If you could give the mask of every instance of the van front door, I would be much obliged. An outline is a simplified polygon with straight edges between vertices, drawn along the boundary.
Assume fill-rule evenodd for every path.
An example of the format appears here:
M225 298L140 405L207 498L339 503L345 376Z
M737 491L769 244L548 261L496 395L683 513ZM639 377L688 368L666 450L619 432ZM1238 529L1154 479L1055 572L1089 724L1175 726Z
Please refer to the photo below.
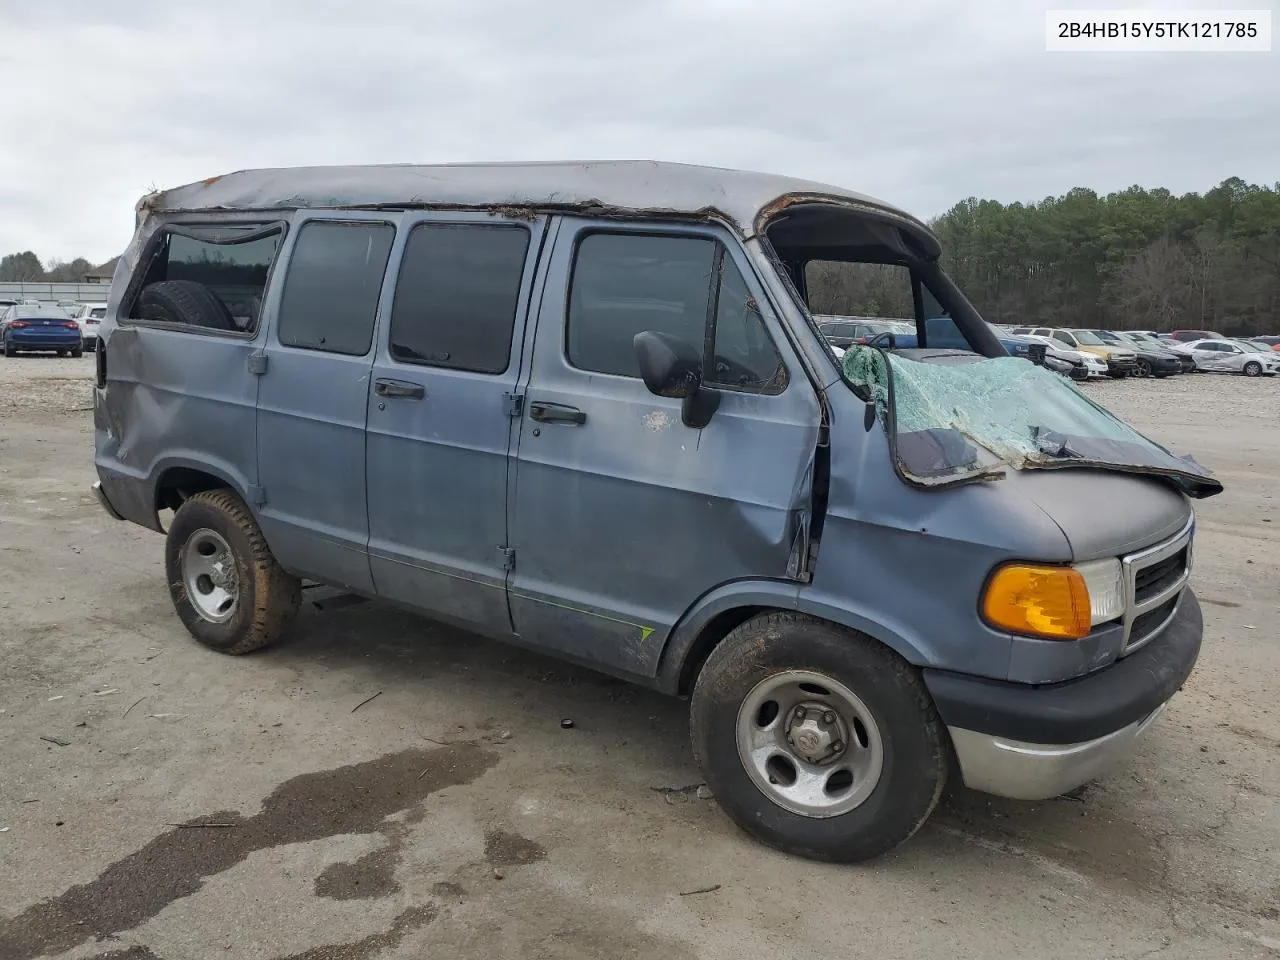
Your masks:
M818 400L773 316L745 255L727 235L712 227L603 224L565 218L556 233L530 353L516 460L509 597L515 630L523 641L618 670L652 676L668 632L702 594L730 581L746 578L786 579L800 567L810 499L809 480L821 422ZM720 406L705 429L684 426L680 401L651 395L640 378L632 338L647 329L675 335L703 352L706 384L722 391Z
M546 220L509 220L487 214L427 214L403 223L404 240L386 334L380 335L369 396L368 461L370 560L378 595L419 607L433 616L492 635L511 637L506 591L508 457L518 409L515 402L529 292Z
M301 223L291 241L282 289L267 306L275 309L263 356L255 358L261 375L257 404L260 524L276 558L286 570L363 593L374 592L367 551L368 523L366 508L365 427L376 313L395 230L393 223L366 219L312 219Z

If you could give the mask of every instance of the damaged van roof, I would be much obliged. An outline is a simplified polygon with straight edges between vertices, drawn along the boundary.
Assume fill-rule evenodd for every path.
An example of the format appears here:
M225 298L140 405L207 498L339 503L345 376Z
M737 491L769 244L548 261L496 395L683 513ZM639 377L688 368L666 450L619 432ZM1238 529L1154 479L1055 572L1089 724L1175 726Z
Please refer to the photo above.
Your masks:
M503 207L697 217L717 216L735 225L747 238L759 232L765 223L791 205L802 203L834 203L891 218L933 239L924 223L888 203L839 187L769 174L678 163L633 160L627 161L401 165L329 166L245 170L147 195L139 204L139 213L330 208L428 207L489 209Z

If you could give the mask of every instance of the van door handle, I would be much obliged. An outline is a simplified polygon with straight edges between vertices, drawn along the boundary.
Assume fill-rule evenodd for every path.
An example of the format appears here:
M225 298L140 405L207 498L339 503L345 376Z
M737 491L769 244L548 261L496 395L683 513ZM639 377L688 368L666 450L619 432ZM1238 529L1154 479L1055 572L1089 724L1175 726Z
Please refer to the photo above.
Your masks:
M558 404L542 402L533 402L530 407L530 416L534 421L564 423L579 425L585 424L587 417L586 413L574 407Z
M405 381L389 379L377 379L375 383L374 391L377 396L389 398L398 398L418 400L425 398L425 389L422 385Z

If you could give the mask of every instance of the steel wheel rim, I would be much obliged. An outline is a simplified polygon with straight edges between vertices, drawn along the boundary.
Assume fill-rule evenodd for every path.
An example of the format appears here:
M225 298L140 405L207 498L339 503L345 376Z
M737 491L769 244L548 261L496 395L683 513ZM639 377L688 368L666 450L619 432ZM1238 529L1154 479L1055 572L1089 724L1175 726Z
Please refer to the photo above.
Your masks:
M753 783L773 802L792 813L813 818L828 818L845 814L863 804L880 782L884 759L883 739L870 709L848 687L823 674L812 671L793 670L776 673L757 684L740 705L736 727L738 756ZM803 707L803 718L796 712Z
M201 618L211 623L224 623L235 615L239 599L239 576L235 559L229 544L219 533L206 527L194 532L184 544L180 558L181 574L188 599Z

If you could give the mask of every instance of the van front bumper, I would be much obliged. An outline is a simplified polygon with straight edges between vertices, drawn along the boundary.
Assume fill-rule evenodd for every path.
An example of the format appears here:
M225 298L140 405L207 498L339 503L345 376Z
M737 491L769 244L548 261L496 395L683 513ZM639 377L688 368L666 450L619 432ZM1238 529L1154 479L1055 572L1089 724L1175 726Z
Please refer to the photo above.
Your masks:
M1089 675L1059 683L1036 685L1004 682L927 669L923 676L950 734L964 782L969 788L1016 799L1033 800L1053 798L1097 777L1126 756L1189 676L1199 654L1203 627L1202 613L1193 592L1185 590L1176 616L1158 637L1131 655Z

